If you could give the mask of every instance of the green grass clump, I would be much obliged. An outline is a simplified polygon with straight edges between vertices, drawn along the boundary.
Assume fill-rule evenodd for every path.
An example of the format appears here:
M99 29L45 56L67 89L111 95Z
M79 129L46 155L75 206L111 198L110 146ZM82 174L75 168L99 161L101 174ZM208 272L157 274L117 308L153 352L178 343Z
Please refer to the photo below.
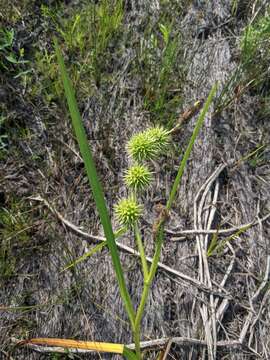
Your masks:
M217 100L216 108L218 112L229 106L241 97L243 93L250 91L251 95L260 95L262 105L259 111L259 116L265 117L269 111L270 83L270 70L269 66L270 60L270 8L268 8L264 15L258 14L256 18L251 21L253 22L246 26L239 40L240 50L240 62L228 79Z
M8 21L9 24L14 25L20 20L23 19L24 14L30 9L33 4L33 0L18 0L8 1L2 0L0 3L0 25L1 23L5 23Z
M166 23L163 23L161 18L155 29L151 28L147 29L144 36L140 41L140 45L137 50L137 69L141 75L143 88L144 104L145 109L151 112L152 116L160 123L164 123L165 113L167 120L175 116L175 111L181 102L182 85L185 74L183 63L179 64L177 60L181 57L182 51L182 36L180 32L175 30L173 24L166 20Z
M13 200L9 207L4 207L0 208L0 278L7 279L11 277L16 275L16 266L18 259L18 251L20 252L28 243L29 245L30 237L29 232L32 227L33 222L28 211L20 202Z
M47 26L55 29L64 45L68 56L71 60L69 66L69 70L71 78L77 92L81 98L90 95L93 84L99 86L102 80L106 78L107 68L111 67L111 51L108 51L109 47L114 46L121 31L124 12L123 0L102 0L97 3L82 2L79 9L75 7L75 9L70 13L65 14L65 9L60 6L54 8L51 6L41 5L41 11L43 16L48 22ZM49 101L56 97L61 98L63 91L56 73L56 60L54 54L49 56L46 50L36 52L36 58L37 70L42 74L43 80L43 86L42 93L45 89L46 96Z
M269 68L270 58L270 9L269 7L264 16L260 17L251 24L247 26L240 42L241 52L241 62L247 81L251 82L252 87L259 91L265 92L269 92L269 80L270 70Z

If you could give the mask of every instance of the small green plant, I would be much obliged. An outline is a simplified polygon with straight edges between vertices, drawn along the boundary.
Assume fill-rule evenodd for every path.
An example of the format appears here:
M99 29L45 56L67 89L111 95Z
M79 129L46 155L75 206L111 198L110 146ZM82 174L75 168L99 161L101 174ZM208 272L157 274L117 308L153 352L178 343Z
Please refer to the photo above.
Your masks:
M235 16L237 12L238 7L239 3L238 5L238 0L232 0L231 5L231 12L233 16Z
M31 221L28 213L24 207L18 202L14 201L9 208L0 207L0 278L7 279L16 274L16 255L14 252L14 248L19 248L19 249L29 242L29 230L31 227L32 222Z
M35 66L37 70L40 74L42 81L42 88L39 82L37 83L33 82L31 90L33 96L43 94L44 98L49 103L56 98L60 98L63 94L63 90L62 85L57 75L57 65L56 61L55 54L51 54L45 49L42 51L37 51L35 55Z
M241 62L245 73L248 79L248 81L252 81L252 86L259 90L266 86L269 87L268 81L270 70L269 71L270 51L270 18L269 14L270 8L268 8L264 16L262 16L257 19L251 24L247 26L241 39Z
M137 66L136 70L142 75L144 102L144 106L146 110L150 111L159 122L163 122L164 113L166 118L175 116L174 111L181 101L180 97L181 91L181 85L185 71L181 65L177 64L177 61L181 55L181 34L175 30L173 24L166 21L166 23L160 22L156 29L151 28L146 31L145 36L141 39L140 46L137 50Z
M145 168L141 171L136 170L132 175L132 182L126 181L133 196L123 199L115 206L116 215L120 223L124 228L133 230L135 239L139 250L142 266L142 271L144 278L142 294L138 308L134 309L130 296L127 289L125 278L115 240L115 235L113 231L102 188L97 174L96 169L79 112L73 88L67 73L59 47L56 42L56 52L69 109L74 129L85 166L90 185L92 189L94 198L100 217L118 283L121 296L129 319L135 345L135 353L128 349L123 345L117 344L116 345L104 343L100 345L103 351L120 353L128 359L136 360L142 360L142 355L140 346L141 334L141 323L144 311L151 285L155 276L158 264L164 239L164 225L167 220L188 159L205 117L216 91L216 86L213 86L202 111L199 117L182 160L168 200L155 223L155 231L153 234L153 239L155 243L155 251L152 264L147 264L146 258L139 228L139 220L143 208L138 202L137 196L133 186L134 183L141 185L141 190L149 185L149 180L145 181L145 173L149 174ZM152 156L165 151L168 144L169 135L170 131L162 128L151 128L141 133L140 142L134 141L139 135L134 135L130 142L128 147L131 158L136 163L138 160L146 162L152 159ZM88 347L97 348L97 343L87 343ZM142 138L147 142L147 151L145 151L145 147ZM65 341L68 342L70 340L56 340L60 343ZM31 340L36 343L41 339ZM133 151L134 142L136 151ZM49 344L47 338L45 343Z
M14 66L24 64L28 62L24 58L24 48L20 48L17 54L13 49L14 37L14 29L0 28L0 69L14 72ZM16 73L16 77L20 76Z
M267 162L267 146L265 145L258 145L257 148L247 154L241 158L237 161L236 166L237 166L243 162L248 162L250 166L255 168L256 167L261 165Z
M252 94L259 94L261 98L262 104L259 115L263 116L269 112L269 104L268 100L270 87L269 77L270 73L269 65L270 59L270 8L268 8L263 16L257 14L257 18L253 18L252 23L248 24L244 30L240 39L240 62L228 79L219 96L216 107L218 113L239 99L242 94L250 90ZM239 6L243 4L238 1L233 1L233 6Z
M227 243L235 239L241 235L243 233L249 229L252 225L248 225L240 229L233 234L220 241L218 241L218 229L217 231L213 236L208 249L207 252L207 256L209 257L215 255L221 255Z

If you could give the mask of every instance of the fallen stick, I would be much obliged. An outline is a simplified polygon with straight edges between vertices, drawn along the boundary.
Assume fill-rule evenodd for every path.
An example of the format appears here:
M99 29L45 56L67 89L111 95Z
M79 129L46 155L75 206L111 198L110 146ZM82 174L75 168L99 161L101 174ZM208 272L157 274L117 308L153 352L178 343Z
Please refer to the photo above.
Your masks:
M56 216L58 220L77 235L85 239L90 240L96 242L104 242L106 241L105 237L93 235L82 230L78 227L65 218L46 200L40 196L32 197L29 199L41 202ZM208 293L212 293L217 296L223 297L230 298L229 293L225 291L226 290L219 286L218 285L219 291L214 292L209 288L199 281L162 263L158 262L158 267L175 276L180 278L185 281L188 282L202 291ZM119 249L135 256L138 257L140 256L139 252L128 246L116 241L116 244ZM150 264L154 260L150 257L146 257L146 259Z

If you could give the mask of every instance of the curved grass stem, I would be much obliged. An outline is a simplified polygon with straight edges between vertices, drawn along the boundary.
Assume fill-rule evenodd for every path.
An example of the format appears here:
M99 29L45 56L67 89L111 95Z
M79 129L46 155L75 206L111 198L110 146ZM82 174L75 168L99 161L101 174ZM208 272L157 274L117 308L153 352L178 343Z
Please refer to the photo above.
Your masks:
M164 222L165 221L161 222L157 231L157 235L156 239L157 243L155 252L149 274L144 283L143 291L141 299L139 306L137 310L135 321L135 326L134 337L136 352L138 359L141 359L140 346L140 334L141 322L148 297L149 291L155 275L160 257L163 242L164 234Z
M186 150L183 157L179 167L178 172L173 185L169 198L167 202L166 207L169 211L171 208L174 200L179 186L189 157L194 144L197 137L204 121L206 114L215 95L217 88L217 84L214 84L210 92L203 108L199 116L194 129Z

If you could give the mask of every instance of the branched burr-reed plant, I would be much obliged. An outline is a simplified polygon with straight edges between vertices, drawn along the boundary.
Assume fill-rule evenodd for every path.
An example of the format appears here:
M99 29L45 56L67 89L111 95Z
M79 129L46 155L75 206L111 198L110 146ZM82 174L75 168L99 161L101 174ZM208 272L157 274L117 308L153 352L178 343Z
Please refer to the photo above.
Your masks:
M143 287L139 305L135 308L128 291L115 239L117 235L113 230L102 187L98 177L96 169L78 108L72 84L68 76L60 49L55 40L55 47L67 102L74 129L87 174L106 239L106 244L110 252L111 258L118 284L121 297L129 320L135 346L135 352L123 344L115 344L87 342L87 349L122 354L126 359L140 360L144 358L140 348L141 334L141 323L152 282L156 273L164 239L164 225L168 218L189 156L210 105L216 92L216 85L213 86L196 123L194 130L183 156L166 205L162 208L154 225L153 238L155 245L155 250L152 263L147 263L146 257L139 224L139 220L143 212L143 206L140 202L139 195L153 182L153 174L148 166L149 161L158 158L165 153L171 141L171 134L173 130L158 126L148 129L133 136L127 144L127 152L131 159L131 167L125 171L124 180L130 196L119 201L114 207L116 217L122 228L133 232L136 245L139 251L143 277ZM76 342L78 347L83 342ZM46 343L50 344L49 338Z

